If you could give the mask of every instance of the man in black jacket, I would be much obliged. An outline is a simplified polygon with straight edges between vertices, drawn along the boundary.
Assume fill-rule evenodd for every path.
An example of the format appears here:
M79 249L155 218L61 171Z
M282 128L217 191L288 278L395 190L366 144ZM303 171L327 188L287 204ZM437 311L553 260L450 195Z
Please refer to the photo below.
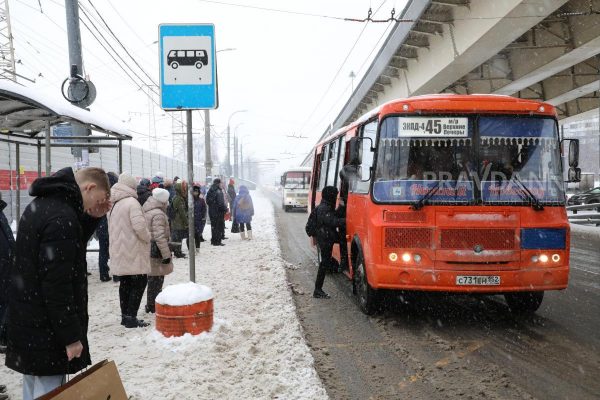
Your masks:
M4 353L6 349L6 327L5 322L8 299L7 293L8 289L8 277L14 254L15 246L15 242L12 230L3 211L8 204L2 200L1 192L0 194L0 353Z
M222 241L224 230L224 218L228 208L225 203L223 193L221 190L221 180L216 177L206 196L206 204L208 205L209 215L211 223L211 245L216 246L224 246Z
M332 186L327 186L323 189L321 202L316 209L316 218L317 232L316 239L320 253L321 259L316 279L313 297L318 298L327 298L331 297L322 289L327 269L332 270L334 266L332 264L332 253L333 245L339 241L339 233L337 229L345 226L345 218L337 218L335 211L335 207L338 194L338 189Z
M110 208L110 189L108 179L104 171L98 168L86 168L74 173L71 168L64 168L52 176L37 179L30 188L29 194L36 197L25 210L21 218L16 243L16 259L10 275L11 283L8 324L8 342L5 366L23 374L23 400L37 398L63 383L65 374L73 374L91 364L87 335L88 324L86 244L96 227L99 220Z

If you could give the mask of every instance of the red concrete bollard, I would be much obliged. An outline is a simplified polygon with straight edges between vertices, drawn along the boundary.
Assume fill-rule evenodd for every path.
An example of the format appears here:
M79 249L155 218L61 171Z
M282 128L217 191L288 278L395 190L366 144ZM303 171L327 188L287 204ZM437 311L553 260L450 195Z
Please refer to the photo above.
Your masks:
M168 296L158 297L155 305L156 315L156 329L166 337L178 336L182 336L187 333L195 335L208 331L213 327L213 301L211 292L211 298L197 301L192 304L176 305L168 304L161 304L160 300L164 303L169 303ZM171 291L176 291L183 285L173 285ZM195 296L197 300L207 296ZM194 285L196 284L190 283L184 285ZM195 285L201 287L200 285Z

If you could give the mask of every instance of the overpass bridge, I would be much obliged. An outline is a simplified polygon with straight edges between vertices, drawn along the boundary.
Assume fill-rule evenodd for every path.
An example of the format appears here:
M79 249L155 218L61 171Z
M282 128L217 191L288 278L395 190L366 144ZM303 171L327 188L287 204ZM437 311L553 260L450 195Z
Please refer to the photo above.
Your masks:
M557 107L561 124L598 115L600 84L600 0L410 0L399 19L411 22L397 22L364 76L331 125L333 131L358 118L365 112L393 99L433 93L452 93L461 94L484 93L507 95L547 102ZM303 160L303 165L312 165L312 152ZM325 137L331 130L327 130L321 137Z

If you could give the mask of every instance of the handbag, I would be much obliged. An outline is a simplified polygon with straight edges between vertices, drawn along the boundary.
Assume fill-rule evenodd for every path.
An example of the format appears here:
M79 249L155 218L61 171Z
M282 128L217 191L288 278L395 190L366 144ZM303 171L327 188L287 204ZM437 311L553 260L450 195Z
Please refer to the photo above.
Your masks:
M63 385L40 397L36 400L96 400L100 399L123 400L127 400L128 398L114 361L103 360L85 371L77 375L72 379Z
M162 255L156 241L152 238L150 244L151 244L150 251L150 257L156 259L162 259ZM152 227L155 216L151 219L151 222L150 226Z

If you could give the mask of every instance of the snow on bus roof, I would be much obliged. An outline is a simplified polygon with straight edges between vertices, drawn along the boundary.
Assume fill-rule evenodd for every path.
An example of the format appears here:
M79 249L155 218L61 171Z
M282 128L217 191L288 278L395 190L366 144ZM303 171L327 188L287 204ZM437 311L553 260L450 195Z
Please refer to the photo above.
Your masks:
M0 80L0 131L27 133L32 137L46 128L46 122L55 125L62 122L78 122L94 130L124 139L131 139L124 124L112 117L96 111L90 111L74 106L63 98L36 87L27 87L8 80Z

